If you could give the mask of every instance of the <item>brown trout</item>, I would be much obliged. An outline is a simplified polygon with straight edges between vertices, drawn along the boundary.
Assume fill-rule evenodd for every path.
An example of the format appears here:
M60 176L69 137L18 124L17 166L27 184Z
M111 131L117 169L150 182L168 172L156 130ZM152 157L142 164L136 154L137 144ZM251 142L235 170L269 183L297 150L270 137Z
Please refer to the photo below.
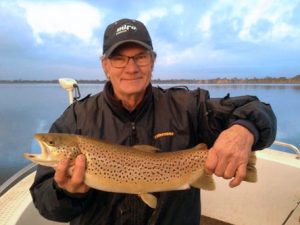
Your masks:
M161 152L157 149L151 146L145 145L137 145L130 147L121 145L113 144L97 139L79 135L50 133L36 134L35 137L39 143L41 148L41 154L36 154L24 153L24 157L38 164L55 168L62 159L69 159L71 166L78 154L84 154L86 158L86 170L84 182L89 186L96 189L104 191L121 193L136 194L150 207L155 208L157 203L156 197L149 193L176 190L183 190L192 187L208 190L215 190L215 185L211 175L206 174L204 168L208 153L207 145L203 144L199 144L193 148L179 151L169 152ZM251 166L252 173L250 181L255 182L256 178L255 166Z

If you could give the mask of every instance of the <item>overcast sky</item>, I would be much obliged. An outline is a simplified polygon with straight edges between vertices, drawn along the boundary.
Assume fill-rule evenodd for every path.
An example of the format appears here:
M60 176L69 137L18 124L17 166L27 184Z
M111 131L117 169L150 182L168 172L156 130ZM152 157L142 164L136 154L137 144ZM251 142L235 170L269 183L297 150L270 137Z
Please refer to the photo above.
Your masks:
M166 79L175 78L206 79L220 77L261 77L272 76L276 77L285 76L290 77L300 74L300 0L165 0L134 0L130 1L120 0L86 1L40 0L32 1L0 0L0 79L56 79L60 77L72 77L76 79L98 79L103 80L104 76L99 61L99 57L102 53L102 43L103 33L107 25L114 21L124 17L138 19L145 23L152 37L153 44L158 56L153 74L154 78Z

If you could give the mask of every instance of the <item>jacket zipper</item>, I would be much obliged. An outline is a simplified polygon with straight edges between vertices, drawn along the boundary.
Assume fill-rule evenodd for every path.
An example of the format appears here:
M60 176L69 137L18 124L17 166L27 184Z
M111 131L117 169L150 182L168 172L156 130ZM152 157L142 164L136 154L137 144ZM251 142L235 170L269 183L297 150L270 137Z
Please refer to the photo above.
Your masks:
M137 134L135 122L131 122L131 144L133 145L137 144L138 140L137 139Z

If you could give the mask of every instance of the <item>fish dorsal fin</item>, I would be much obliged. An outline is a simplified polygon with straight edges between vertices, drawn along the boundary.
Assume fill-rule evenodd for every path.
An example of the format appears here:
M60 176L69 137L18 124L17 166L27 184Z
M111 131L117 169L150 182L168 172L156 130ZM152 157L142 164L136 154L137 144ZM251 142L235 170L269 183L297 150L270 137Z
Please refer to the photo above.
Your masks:
M191 186L199 189L208 190L215 190L215 185L214 181L212 177L212 175L210 175L203 171L203 172L197 180L190 184Z
M155 153L160 152L160 149L154 147L149 145L135 145L131 147L135 148L137 150L144 152L151 153Z
M139 196L145 204L146 204L150 207L154 209L156 208L157 204L157 198L152 194L146 193L142 193L144 194L139 194Z
M197 144L194 148L194 149L201 150L208 150L207 145L204 143L201 143Z

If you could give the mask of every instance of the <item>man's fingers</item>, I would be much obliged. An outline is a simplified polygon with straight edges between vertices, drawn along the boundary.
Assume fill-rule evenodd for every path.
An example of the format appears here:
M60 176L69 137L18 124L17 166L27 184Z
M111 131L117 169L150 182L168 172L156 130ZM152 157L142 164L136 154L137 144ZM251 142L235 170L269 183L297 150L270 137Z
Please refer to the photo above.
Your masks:
M233 188L239 185L240 185L243 180L242 178L238 177L233 177L235 178L231 180L229 184L230 187Z
M231 178L234 176L236 167L234 168L229 167L231 168L229 169L231 170L227 171L228 167L228 165L231 165L229 162L229 156L222 154L216 154L217 150L213 148L209 151L209 153L208 158L206 164L206 170L209 174L213 174L212 173L219 177L230 178ZM226 174L226 170L229 174L229 175ZM232 165L232 166L234 167L234 165Z
M206 173L211 174L213 174L215 171L216 165L217 167L218 158L214 151L212 149L208 152L208 156L206 162L205 169Z
M86 160L84 155L80 155L76 158L75 163L75 164L72 176L72 182L75 186L79 186L83 183L85 174L86 164Z
M229 186L232 188L237 186L240 185L241 182L245 179L247 170L247 165L242 165L238 167L236 174L233 180L230 181Z
M88 191L89 187L84 183L84 179L86 168L86 159L84 155L79 155L75 160L74 166L70 167L70 165L69 160L62 160L58 165L55 172L54 179L58 186L63 189L71 193L84 193Z
M67 182L69 176L68 175L68 171L69 161L67 160L64 160L60 161L56 169L56 171L54 177L55 182L59 185L57 186L63 186L65 182Z
M216 167L215 171L215 175L219 177L225 177L225 173L228 163L227 159L225 158L223 158L219 160Z
M223 175L224 178L226 179L230 179L235 176L237 168L237 166L235 162L231 161L227 166L225 171Z

